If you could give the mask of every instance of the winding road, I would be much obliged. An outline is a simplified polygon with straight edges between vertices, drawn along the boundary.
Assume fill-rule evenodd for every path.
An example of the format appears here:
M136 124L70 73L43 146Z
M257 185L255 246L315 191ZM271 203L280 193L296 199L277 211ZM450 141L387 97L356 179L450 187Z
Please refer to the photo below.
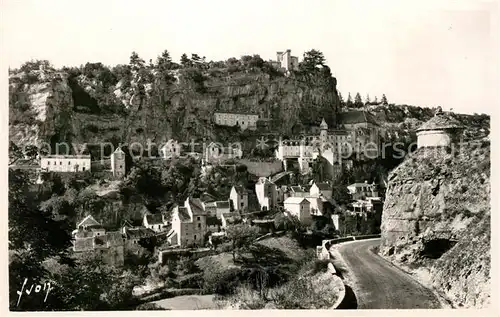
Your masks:
M433 292L420 284L407 274L389 262L373 252L372 248L380 244L380 239L372 239L343 243L337 247L348 267L349 272L354 278L354 285L350 285L355 293L350 296L354 297L355 306L359 309L422 309L441 308L441 304Z

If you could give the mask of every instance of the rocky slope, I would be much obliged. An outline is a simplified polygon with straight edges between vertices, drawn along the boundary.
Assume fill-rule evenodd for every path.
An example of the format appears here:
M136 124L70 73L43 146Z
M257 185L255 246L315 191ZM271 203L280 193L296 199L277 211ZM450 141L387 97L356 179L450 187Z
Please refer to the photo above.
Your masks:
M396 263L411 271L425 271L429 276L429 280L435 290L446 298L456 307L483 307L489 304L490 282L490 148L488 140L466 143L450 152L443 149L420 149L390 173L382 219L382 241L380 253Z

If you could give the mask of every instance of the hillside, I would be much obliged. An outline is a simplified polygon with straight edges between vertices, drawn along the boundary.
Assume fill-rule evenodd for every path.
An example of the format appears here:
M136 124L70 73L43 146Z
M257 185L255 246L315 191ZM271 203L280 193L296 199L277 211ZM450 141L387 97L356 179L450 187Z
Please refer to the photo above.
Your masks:
M212 119L215 111L252 112L265 119L275 132L286 133L319 121L323 117L333 124L339 103L336 88L336 79L332 77L327 67L298 72L287 77L256 55L230 59L223 62L207 62L191 59L181 65L172 62L168 54L159 57L157 62L148 65L137 56L133 54L129 65L120 65L110 68L98 63L72 68L55 69L46 61L28 62L19 69L10 71L9 83L10 109L10 138L14 143L57 142L93 143L104 142L121 143L140 142L146 145L146 140L160 143L172 138L187 140L203 138L229 140L239 138L238 130L216 126Z
M382 242L380 252L394 262L415 273L427 275L426 279L437 292L443 294L455 307L484 307L489 304L490 284L490 146L488 141L469 143L458 151L453 152L437 149L419 149L390 173L382 219Z

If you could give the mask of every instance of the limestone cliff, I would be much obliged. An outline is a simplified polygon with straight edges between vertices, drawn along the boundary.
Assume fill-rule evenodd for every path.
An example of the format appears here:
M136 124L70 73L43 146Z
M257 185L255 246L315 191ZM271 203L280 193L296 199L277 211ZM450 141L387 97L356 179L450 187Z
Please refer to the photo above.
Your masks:
M324 116L329 124L334 124L339 105L335 79L329 74L320 73L287 77L275 71L257 68L242 68L236 71L230 71L225 67L210 69L188 67L160 72L157 66L144 66L138 70L122 65L125 75L115 70L111 71L106 66L93 64L82 68L66 68L61 71L32 69L28 71L10 74L11 140L15 142L41 140L71 141L79 143L97 143L104 142L123 143L140 142L144 144L149 139L158 143L173 138L189 141L192 137L198 139L203 137L222 141L244 139L245 134L238 130L217 126L212 122L215 111L248 112L259 114L273 131L286 134L298 131L312 124L318 124ZM16 120L32 113L36 114L37 120Z
M42 142L56 142L60 140L70 140L72 132L72 120L73 104L72 91L68 84L67 74L55 70L50 68L46 69L42 69L32 70L28 72L20 72L16 74L12 74L9 79L9 139L18 145L35 144Z
M464 144L453 151L442 149L420 149L390 173L388 187L383 211L381 228L382 234L381 254L411 270L425 269L430 275L433 288L447 298L456 307L483 307L489 304L490 240L490 149L489 141L478 141Z

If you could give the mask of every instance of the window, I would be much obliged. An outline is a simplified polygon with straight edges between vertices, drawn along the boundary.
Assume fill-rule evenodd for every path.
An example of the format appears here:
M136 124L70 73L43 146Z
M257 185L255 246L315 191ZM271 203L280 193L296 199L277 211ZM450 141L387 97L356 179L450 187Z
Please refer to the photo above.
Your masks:
M50 165L50 161L49 162L48 160L47 165Z
M121 170L122 166L122 165L120 165L119 167Z
M195 241L197 238L197 236L195 234L194 237Z
M198 222L200 219L200 217L197 217Z
M198 227L199 228L201 228L201 224L199 222Z
M62 161L60 161L60 165L62 165Z
M82 171L85 171L85 167L82 167Z
M68 165L71 165L71 161L68 161Z
M241 205L242 208L244 205L244 203L242 201L240 205Z

